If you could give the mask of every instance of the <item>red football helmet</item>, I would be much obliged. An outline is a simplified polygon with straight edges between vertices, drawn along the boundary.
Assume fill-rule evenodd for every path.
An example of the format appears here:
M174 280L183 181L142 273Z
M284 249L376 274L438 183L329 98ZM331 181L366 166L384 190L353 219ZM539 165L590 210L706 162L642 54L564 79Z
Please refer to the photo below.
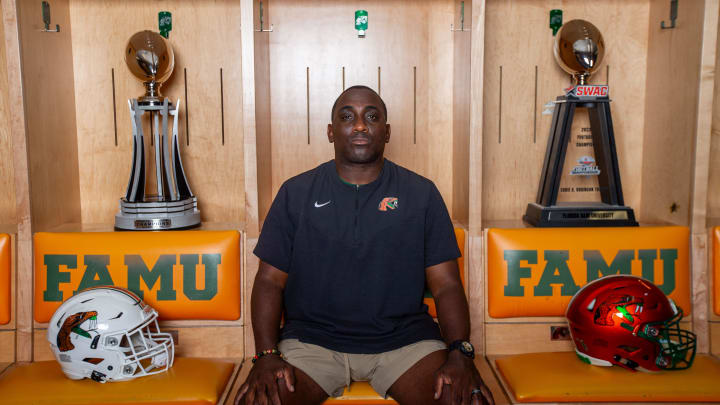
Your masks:
M696 336L692 332L680 329L679 322L682 317L682 310L656 286L650 282L639 277L627 275L614 275L604 277L590 282L578 291L571 300L566 313L572 338L575 344L576 351L581 360L594 365L609 366L616 365L632 370L651 371L685 369L691 366L696 351Z

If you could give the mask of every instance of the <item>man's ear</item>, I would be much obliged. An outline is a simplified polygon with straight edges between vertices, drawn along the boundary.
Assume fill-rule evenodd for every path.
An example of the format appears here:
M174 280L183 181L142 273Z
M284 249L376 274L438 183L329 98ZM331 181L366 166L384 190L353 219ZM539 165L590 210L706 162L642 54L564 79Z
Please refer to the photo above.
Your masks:
M332 124L328 124L327 130L327 134L329 143L333 143L334 141L334 134L332 128Z
M385 143L389 143L390 138L391 134L391 129L390 124L386 124L386 128Z

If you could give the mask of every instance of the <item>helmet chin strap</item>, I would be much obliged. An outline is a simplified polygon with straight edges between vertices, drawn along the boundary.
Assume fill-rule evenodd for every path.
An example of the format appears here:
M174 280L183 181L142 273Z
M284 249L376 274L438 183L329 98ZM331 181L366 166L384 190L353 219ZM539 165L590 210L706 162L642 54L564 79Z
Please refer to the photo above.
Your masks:
M94 381L102 383L105 383L106 381L106 375L97 371L93 371L91 374L90 378Z
M640 365L636 362L632 360L624 358L617 354L612 357L617 363L621 364L629 369L634 370L634 371L638 369Z

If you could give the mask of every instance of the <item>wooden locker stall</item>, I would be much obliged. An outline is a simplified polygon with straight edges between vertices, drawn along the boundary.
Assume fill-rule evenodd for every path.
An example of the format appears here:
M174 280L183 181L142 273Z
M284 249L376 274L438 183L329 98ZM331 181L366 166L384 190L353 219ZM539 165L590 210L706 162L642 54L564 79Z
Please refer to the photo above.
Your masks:
M264 218L277 191L285 180L333 158L333 146L327 141L327 127L334 101L344 89L354 85L365 85L380 93L388 109L388 122L391 126L391 138L385 149L385 157L434 181L441 193L455 223L467 229L469 215L470 69L472 2L457 0L405 1L364 1L357 4L337 1L254 0L255 115L257 136L257 177L260 224ZM258 240L248 233L246 286L248 298L258 261L251 252ZM361 8L368 12L369 25L364 39L354 29L354 11ZM246 351L253 348L252 333L248 330L246 336Z
M384 153L387 158L434 181L441 193L456 225L467 229L469 218L470 168L470 66L472 24L483 20L474 19L472 1L448 0L410 1L405 0L348 2L335 1L254 0L254 76L255 80L258 200L260 224L264 218L277 191L285 180L333 158L335 150L326 138L333 102L345 88L355 85L366 85L379 93L387 105L391 136ZM258 263L252 251L258 239L248 233L246 248L246 297L249 297ZM364 38L359 37L354 25L354 12L360 9L368 11L368 29ZM251 328L246 328L246 353L255 349ZM479 259L480 251L466 251L468 269L475 253ZM482 324L482 313L472 307L477 324ZM249 318L250 304L245 299L245 317ZM478 292L479 288L468 284L468 290ZM468 280L479 281L468 274Z
M18 228L22 220L18 213L22 211L24 203L22 185L27 182L22 180L26 173L21 166L16 170L15 165L22 166L20 162L24 161L25 148L16 148L17 138L14 138L17 122L10 104L18 88L10 82L19 69L16 59L12 57L14 49L8 47L5 39L12 34L12 30L16 27L14 21L8 23L4 17L0 24L0 70L0 127L0 189L3 193L0 197L0 233L7 234L11 237L6 247L10 254L10 269L0 269L0 273L10 272L9 280L0 275L1 282L10 284L0 287L4 310L9 311L9 320L0 325L0 372L10 363L14 362L16 358L16 339L17 333L16 298L17 294L15 265ZM0 14L5 15L11 13L14 8L4 3L0 3ZM16 194L16 188L20 184L20 192Z
M625 203L634 209L641 222L689 225L691 214L690 203L699 73L698 67L703 29L703 2L681 4L676 29L660 29L660 21L667 19L669 5L664 2L610 0L601 2L525 1L511 2L487 1L484 75L485 79L483 126L483 221L520 220L528 202L535 201L552 115L552 101L571 85L570 78L556 63L553 56L553 35L548 26L549 9L563 9L563 20L584 19L594 24L603 33L606 53L597 72L589 80L590 84L609 84L612 115ZM573 126L573 135L565 166L567 173L589 146L577 141L577 134L587 132L587 114L579 108ZM560 190L560 200L590 201L595 195L591 193Z
M173 74L160 90L175 103L180 98L179 134L183 164L202 216L201 230L234 230L257 229L254 139L254 120L244 118L254 107L254 95L243 82L242 2L235 0L213 1L209 0L144 2L139 0L125 1L50 0L51 30L60 25L60 32L44 32L40 1L3 1L5 21L18 24L4 30L17 36L7 38L4 46L16 46L14 59L7 62L17 66L18 74L8 80L22 90L11 108L25 128L13 129L13 140L19 140L28 150L14 149L28 167L13 167L25 180L21 198L8 200L20 209L26 205L28 213L0 209L0 223L6 223L5 215L21 219L18 252L19 277L18 284L18 360L43 360L53 358L44 339L46 325L32 320L32 235L36 232L79 232L112 231L120 197L124 195L130 174L132 154L132 137L128 99L140 97L145 92L142 83L132 76L124 61L125 46L131 35L144 29L158 31L158 11L170 11L174 20L169 39L174 51L175 65ZM235 321L171 321L163 323L164 327L177 331L182 341L178 347L178 355L242 358L243 354L243 317ZM0 152L4 155L11 150L3 135ZM246 153L248 143L253 145L252 154ZM230 343L217 345L216 338ZM0 182L7 182L4 169ZM0 110L9 103L0 100Z
M471 148L471 159L481 161L481 208L471 207L471 224L483 228L524 228L521 219L527 203L535 200L552 117L552 101L570 86L569 76L556 64L552 53L553 35L548 25L549 9L563 9L563 23L575 19L583 19L595 24L604 36L606 53L600 68L589 80L589 84L609 84L612 114L625 204L633 208L642 227L657 225L680 225L690 228L690 249L692 316L684 319L683 326L698 334L698 353L710 352L710 325L715 331L718 317L713 314L709 325L710 273L706 271L710 246L707 227L713 224L713 184L717 169L712 157L718 147L713 140L711 149L710 118L714 129L717 104L711 113L718 28L718 1L680 2L674 28L662 29L660 24L670 25L670 2L644 1L506 1L486 0L485 6L482 120L474 119L471 131L482 128L482 144ZM485 308L485 355L494 356L517 353L572 350L572 343L549 340L549 327L565 324L565 317L541 317L493 318ZM588 119L579 111L576 115L565 168L567 174L584 151L580 140ZM561 191L560 201L587 201L596 198L592 193ZM473 113L478 112L477 103L473 103ZM474 48L473 59L480 58ZM473 69L473 78L481 75Z
M145 29L157 30L157 13L165 9L173 13L173 27L169 39L175 53L175 67L172 77L161 87L161 92L175 103L180 98L179 134L183 161L193 193L198 196L203 222L243 223L245 210L240 23L240 4L236 1L169 1L149 3L140 1L121 2L80 0L51 2L52 22L61 25L60 33L41 32L40 4L19 2L25 96L27 108L28 136L34 226L36 230L72 229L69 225L112 224L129 177L132 144L128 100L144 94L142 83L132 76L124 62L125 45L132 34Z

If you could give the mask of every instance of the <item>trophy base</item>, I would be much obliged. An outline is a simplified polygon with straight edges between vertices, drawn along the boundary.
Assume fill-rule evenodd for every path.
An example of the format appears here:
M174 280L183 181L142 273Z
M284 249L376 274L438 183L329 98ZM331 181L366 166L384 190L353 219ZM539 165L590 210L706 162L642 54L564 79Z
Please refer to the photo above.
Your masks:
M186 199L178 201L162 201L140 202L131 203L124 199L120 199L120 211L115 217L115 228L119 230L164 230L183 229L198 226L201 222L200 213L197 208L197 201L196 197L191 197Z
M638 226L632 208L625 206L612 205L599 202L568 202L546 207L536 203L528 204L523 220L533 226L540 227L604 227L627 226Z

